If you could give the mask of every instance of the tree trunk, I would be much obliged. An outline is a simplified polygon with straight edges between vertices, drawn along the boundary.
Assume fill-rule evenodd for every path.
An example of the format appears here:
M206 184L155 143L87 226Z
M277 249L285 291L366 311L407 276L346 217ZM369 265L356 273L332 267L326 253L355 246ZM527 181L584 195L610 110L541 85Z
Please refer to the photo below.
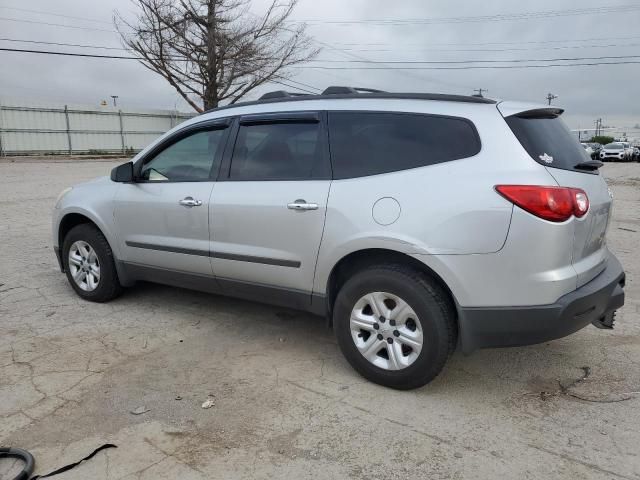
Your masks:
M204 111L211 109L217 108L219 103L218 94L217 73L218 69L217 62L217 51L216 36L217 32L216 17L216 4L217 0L208 0L207 25L208 23L207 40L207 82L205 86L204 97Z

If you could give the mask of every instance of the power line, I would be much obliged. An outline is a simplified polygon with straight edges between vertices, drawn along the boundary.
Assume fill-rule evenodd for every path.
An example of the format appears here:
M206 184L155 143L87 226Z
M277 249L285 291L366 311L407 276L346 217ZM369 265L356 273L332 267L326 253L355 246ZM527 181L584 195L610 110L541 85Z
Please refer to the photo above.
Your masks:
M128 56L119 56L107 55L89 54L65 52L33 50L23 49L0 48L0 51L14 52L19 53L30 53L50 55L70 56L77 57L111 59L140 60L138 57ZM285 83L275 80L270 80L270 82L280 84L292 88L304 91L311 94L316 93L300 87L285 84ZM319 88L304 83L289 79L285 79L289 82L298 84L304 87L321 91ZM276 77L280 79L285 77Z
M639 34L634 36L614 37L599 37L580 39L559 39L540 41L520 41L498 42L491 42L455 43L441 43L429 44L432 46L476 46L499 45L537 44L564 43L589 42L594 41L627 40L640 38ZM335 44L333 45L354 46L384 46L389 43L380 43L354 42L352 43L345 43ZM399 46L423 46L424 42L403 43Z
M539 62L579 61L588 60L625 59L636 58L640 58L640 55L629 55L627 56L609 56L587 57L554 58L546 59L520 59L498 60L469 60L447 61L416 61L412 60L408 61L364 60L311 60L312 62L331 63L356 63L379 64L391 64L395 65L400 64L455 64L478 63L516 63Z
M0 41L14 42L21 43L39 44L46 45L65 46L81 48L99 49L114 50L126 51L130 51L130 49L119 47L113 47L93 45L79 44L69 43L51 42L43 41L27 40L7 38L0 38Z
M35 44L61 46L66 46L78 48L99 49L125 51L131 51L130 49L119 47L112 47L97 45L41 41L6 38L0 38L0 41ZM494 52L517 51L524 51L537 50L528 48L520 49L453 49L436 49L424 48L426 49L414 50L411 51L426 51L430 52L434 51L455 52ZM561 47L543 47L540 49L576 49L614 47L623 47L640 46L640 43L632 44L620 44L598 45L567 46ZM352 50L355 51L366 51L391 52L396 50L382 49L373 49L371 50ZM378 63L412 63L409 61L405 62L395 61L385 61L379 60ZM335 60L313 60L315 61L338 62ZM353 49L345 49L347 51ZM364 62L369 60L361 60Z
M114 33L119 33L115 30L111 30L92 27L85 27L73 25L69 25L54 23L31 20L17 19L14 18L0 17L0 21L7 21L24 23L33 24L37 24L51 26L92 31L98 31Z
M140 60L139 58L131 56L120 56L102 55L94 54L74 53L68 52L46 51L37 50L19 49L5 48L1 47L0 51L14 52L21 53L31 53L40 54L55 55L66 56L83 57L94 58L115 59Z
M421 75L415 72L408 72L404 75L411 76L419 80L426 81L451 87L463 88L467 89L472 88L464 85L457 85L450 82L444 82L444 81ZM343 57L349 57L354 58L361 61L370 61L366 57L360 56L338 48L331 46L331 45L313 38L312 41L321 46L329 48L333 50L341 53ZM330 70L332 69L327 68L324 70ZM333 69L333 70L337 70L337 68ZM388 69L391 71L392 69Z
M448 49L434 48L428 47L417 49L407 49L401 46L394 48L373 48L357 49L347 48L346 51L367 52L396 52L400 51L405 52L497 52L520 51L551 50L583 49L594 48L610 48L614 47L619 48L632 47L639 46L639 43L632 43L628 44L582 45L548 46L543 46L523 48L492 48Z
M4 9L9 10L46 15L76 20L80 20L97 23L107 24L112 25L113 23L109 21L88 18L75 16L65 15L58 13L28 9L15 7L4 6L0 6L0 9Z
M349 57L358 59L363 60L367 60L367 58L362 56L351 53L345 50L331 45L311 37L311 41L321 47L325 47L335 51L342 55L344 57ZM425 81L429 81L435 83L444 84L448 86L456 86L453 84L449 83L414 73L415 72L405 73L405 76L411 76L420 80ZM297 31L286 27L283 27L284 30L297 35ZM259 18L258 16L250 12L246 12L250 15L254 17ZM461 88L471 88L464 86L458 86Z
M323 91L320 88L298 81L282 76L277 76L275 77L281 79L279 80L284 80L290 83L292 83L311 89L317 90L319 92Z
M311 19L304 21L299 21L295 23L344 25L365 24L383 26L399 26L418 25L485 22L523 20L554 17L578 16L582 15L616 13L623 13L640 10L640 5L620 5L618 6L609 6L589 8L562 10L538 11L509 14L501 14L474 16L448 17L413 19L379 19L357 20L317 20Z
M351 70L355 69L362 70L456 70L479 69L502 69L525 68L542 68L559 67L582 66L611 65L634 64L640 64L640 61L618 61L616 62L567 63L563 64L525 65L517 65L477 66L473 65L457 67L358 67L336 67L316 66L294 67L292 68L303 68L327 70ZM54 55L81 57L115 59L140 60L136 57L101 55L50 51L30 50L22 49L0 48L0 51Z
M318 93L313 91L312 91L299 87L275 80L269 80L268 83L273 83L281 85L286 87L291 88L302 91L306 93L314 95ZM319 89L315 89L319 91L321 90ZM316 87L311 87L314 88Z
M621 61L619 62L602 62L554 64L532 65L519 65L475 66L473 65L457 67L368 67L335 67L317 66L295 67L293 68L304 68L324 70L459 70L482 69L523 69L561 67L584 66L611 65L640 64L640 61Z

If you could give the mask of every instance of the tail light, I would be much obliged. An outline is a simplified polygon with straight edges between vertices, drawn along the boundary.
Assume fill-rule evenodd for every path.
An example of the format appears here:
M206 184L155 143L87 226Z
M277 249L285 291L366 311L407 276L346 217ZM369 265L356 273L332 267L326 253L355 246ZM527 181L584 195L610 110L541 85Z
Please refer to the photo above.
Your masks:
M528 212L536 216L552 222L563 222L574 216L578 218L583 217L589 209L589 201L586 192L577 188L544 186L526 185L498 185L494 187L498 193L511 202Z

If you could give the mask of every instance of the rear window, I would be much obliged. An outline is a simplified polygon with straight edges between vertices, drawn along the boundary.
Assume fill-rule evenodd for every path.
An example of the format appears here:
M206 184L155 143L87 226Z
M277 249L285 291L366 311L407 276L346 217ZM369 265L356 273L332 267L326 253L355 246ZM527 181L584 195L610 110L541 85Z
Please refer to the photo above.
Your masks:
M556 116L533 117L529 116L509 116L505 120L519 141L532 158L541 164L550 167L583 172L574 168L579 163L590 160L589 156L583 147L560 118Z
M431 165L473 156L480 151L480 141L475 128L470 121L462 118L402 113L354 112L329 112L330 144L334 178L341 179L373 175Z

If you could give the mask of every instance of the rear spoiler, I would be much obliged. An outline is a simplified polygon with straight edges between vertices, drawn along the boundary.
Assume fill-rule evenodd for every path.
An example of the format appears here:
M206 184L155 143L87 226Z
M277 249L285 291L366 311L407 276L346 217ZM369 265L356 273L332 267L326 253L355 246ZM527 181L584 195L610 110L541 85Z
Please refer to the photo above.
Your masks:
M515 116L529 118L550 117L554 118L560 115L564 112L564 109L558 107L554 107L528 103L504 101L499 103L497 107L501 114L505 117Z
M522 118L544 118L546 117L555 118L562 114L565 110L558 108L541 108L519 112L510 116L516 116Z

